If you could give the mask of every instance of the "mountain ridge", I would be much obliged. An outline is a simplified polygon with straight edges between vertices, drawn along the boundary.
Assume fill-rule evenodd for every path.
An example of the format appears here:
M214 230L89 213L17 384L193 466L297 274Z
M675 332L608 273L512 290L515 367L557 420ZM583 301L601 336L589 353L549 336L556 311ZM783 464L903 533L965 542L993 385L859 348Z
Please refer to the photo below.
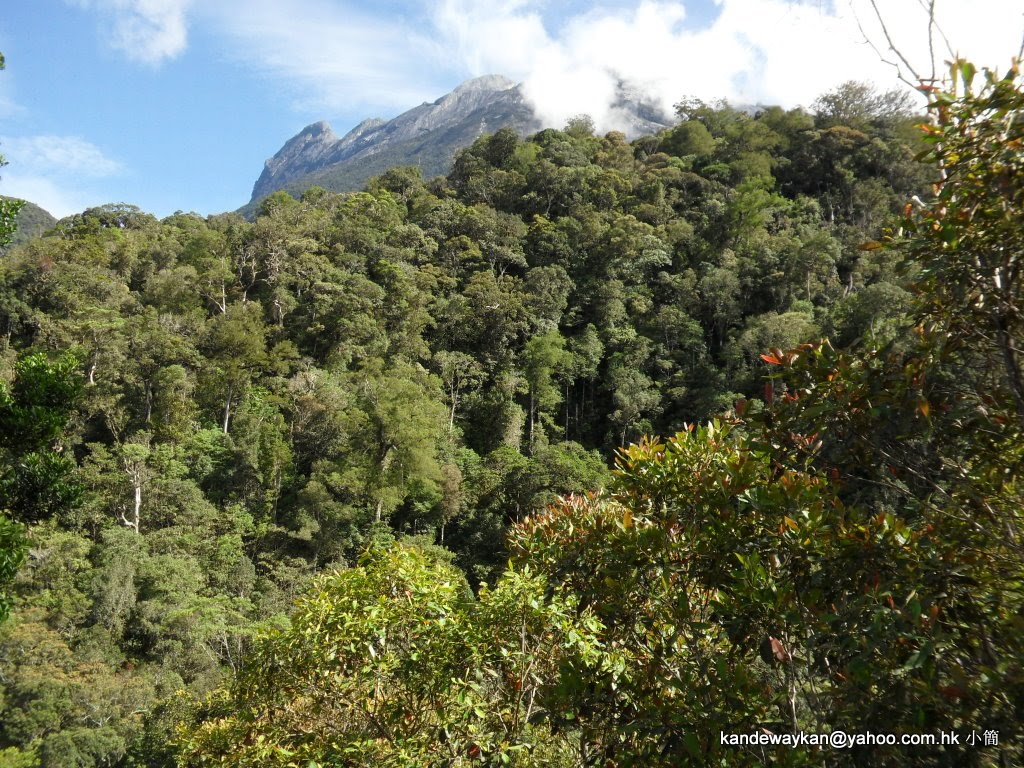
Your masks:
M19 244L41 235L52 228L59 221L51 213L35 203L18 198L0 195L0 199L9 200L20 200L24 203L16 218L16 228L11 237L10 243L6 246L0 246L0 255L8 250Z
M523 137L545 127L526 98L521 85L501 75L484 75L466 81L433 102L424 102L389 120L377 117L364 119L340 138L326 120L312 123L288 140L276 154L265 162L263 171L254 185L250 201L243 209L253 210L260 200L276 191L284 190L297 195L312 186L322 186L333 191L352 191L360 189L369 178L397 165L416 165L429 177L446 173L457 151L470 144L481 135L509 126ZM627 134L632 137L655 132L669 126L673 119L646 99L641 92L621 84L612 111L627 128Z

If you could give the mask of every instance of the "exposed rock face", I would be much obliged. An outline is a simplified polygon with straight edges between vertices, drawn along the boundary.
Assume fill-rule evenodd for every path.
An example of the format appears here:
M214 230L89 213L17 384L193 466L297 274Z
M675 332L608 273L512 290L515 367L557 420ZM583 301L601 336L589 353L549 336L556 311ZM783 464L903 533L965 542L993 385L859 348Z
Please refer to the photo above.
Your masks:
M616 90L616 98L611 107L611 113L621 126L624 133L631 139L639 136L653 134L668 127L676 122L674 117L665 113L661 107L650 100L644 92L619 80Z
M359 188L369 177L394 165L419 164L427 177L447 171L456 150L467 145L480 135L508 125L522 133L540 129L515 83L501 76L491 75L469 80L433 103L424 103L389 121L378 119L365 120L339 139L324 121L306 127L269 160L254 187L252 198L254 202L281 188L296 192L317 184L339 191Z
M291 181L301 176L312 172L330 163L339 141L328 123L321 121L305 127L300 133L293 137L271 158L266 161L264 170L254 186L253 199L261 198L272 192L285 186ZM370 120L365 122L352 131L357 131Z
M316 184L335 191L359 190L370 177L397 165L420 165L425 177L446 173L457 150L469 145L481 135L509 126L523 136L543 128L518 85L503 76L489 75L468 80L435 102L422 104L389 121L378 119L365 120L339 139L324 121L306 127L269 160L254 187L249 207L272 192L282 189L297 194ZM642 101L641 95L623 90L615 108L630 136L652 133L665 127L670 120Z

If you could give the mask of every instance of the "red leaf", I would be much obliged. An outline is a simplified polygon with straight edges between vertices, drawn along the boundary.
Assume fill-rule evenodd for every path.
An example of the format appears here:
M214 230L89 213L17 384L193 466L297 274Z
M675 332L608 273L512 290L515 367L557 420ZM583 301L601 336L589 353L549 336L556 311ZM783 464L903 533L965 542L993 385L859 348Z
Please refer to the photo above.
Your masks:
M785 663L791 661L791 656L781 641L773 637L769 637L774 658L781 663Z
M772 354L761 354L760 357L765 361L771 364L777 365L781 365L782 362L779 358Z

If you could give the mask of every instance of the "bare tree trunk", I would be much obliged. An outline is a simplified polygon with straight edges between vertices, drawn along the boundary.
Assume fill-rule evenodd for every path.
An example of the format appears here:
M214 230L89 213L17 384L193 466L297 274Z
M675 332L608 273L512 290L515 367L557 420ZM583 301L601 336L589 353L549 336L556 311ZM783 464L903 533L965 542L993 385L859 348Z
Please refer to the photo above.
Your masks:
M530 393L529 416L529 429L528 448L531 455L532 455L534 446L534 433L535 411L535 400L532 388Z
M1024 382L1022 378L1020 368L1017 362L1016 351L1008 328L1005 314L1000 313L996 322L998 344L1001 351L1008 381L1014 399L1019 421L1024 425Z
M566 382L564 399L565 398L564 423L564 433L562 437L563 440L569 440L570 397L570 386L568 382Z
M382 478L386 473L392 459L392 449L394 446L390 445L386 448L380 464L380 474ZM379 524L382 520L383 499L378 495L375 513L375 521Z
M223 422L223 434L228 434L234 385L229 383L225 404Z
M134 501L132 526L135 532L139 533L141 509L142 503L142 487L140 482L136 480L134 488Z
M275 466L274 493L274 497L272 507L272 519L275 524L277 523L278 515L279 503L283 481L283 473L280 466Z
M787 689L787 694L792 732L798 734L797 699L796 679L793 660L791 658L786 669Z
M123 508L119 510L118 515L122 524L130 528L137 534L140 532L141 511L142 501L142 472L138 469L134 470L129 467L125 467L133 486L134 496L132 515L130 519Z

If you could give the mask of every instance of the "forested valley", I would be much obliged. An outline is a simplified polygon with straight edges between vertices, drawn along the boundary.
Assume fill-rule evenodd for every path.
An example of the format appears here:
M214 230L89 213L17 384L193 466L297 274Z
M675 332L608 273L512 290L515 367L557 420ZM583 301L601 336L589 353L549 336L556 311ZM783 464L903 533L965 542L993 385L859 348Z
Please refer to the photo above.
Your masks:
M821 97L811 111L681 102L677 127L630 142L621 134L596 135L587 117L524 139L503 129L460 152L449 176L425 180L415 167L392 168L358 193L273 194L251 222L237 214L155 217L123 203L85 210L0 256L0 614L0 766L362 766L1021 765L1024 612L1019 525L1022 507L1021 262L1024 246L1024 89L1015 69L1003 78L957 64L953 92L932 92L929 116L914 115L906 98L851 82ZM724 745L719 734L837 731L884 733L998 730L998 746L828 748Z

